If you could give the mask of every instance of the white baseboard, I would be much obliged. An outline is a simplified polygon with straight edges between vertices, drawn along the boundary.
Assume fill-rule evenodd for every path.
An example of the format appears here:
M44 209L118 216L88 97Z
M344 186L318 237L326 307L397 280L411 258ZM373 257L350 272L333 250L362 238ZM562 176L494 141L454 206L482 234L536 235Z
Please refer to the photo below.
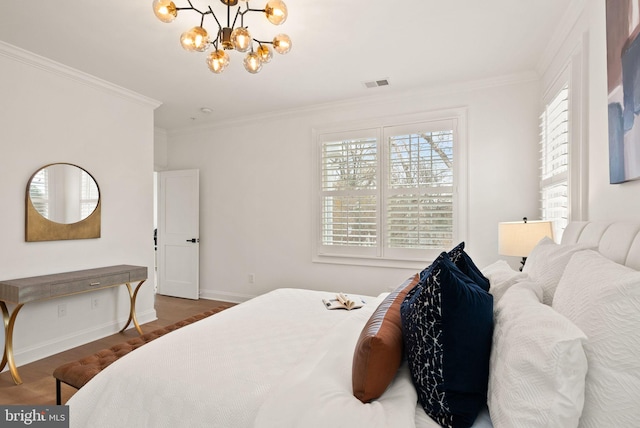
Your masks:
M102 338L119 332L127 318L110 322L67 335L55 338L49 341L33 346L17 350L14 349L14 356L18 366L18 371L20 371L20 366L22 366L41 359ZM139 324L144 324L156 320L157 316L155 309L151 309L142 313L136 314ZM127 330L135 327L132 322ZM123 342L129 338L123 336Z
M236 293L231 293L222 291L208 290L204 290L200 289L200 298L210 300L216 300L234 303L241 303L249 300L255 297L255 295L248 295Z

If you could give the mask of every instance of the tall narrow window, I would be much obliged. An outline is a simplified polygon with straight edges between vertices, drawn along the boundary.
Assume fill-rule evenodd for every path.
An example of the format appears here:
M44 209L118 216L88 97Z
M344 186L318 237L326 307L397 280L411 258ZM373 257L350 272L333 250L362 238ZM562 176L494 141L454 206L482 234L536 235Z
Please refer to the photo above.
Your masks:
M357 130L318 133L316 137L318 160L319 194L316 208L319 234L316 243L316 256L396 260L428 260L452 246L457 236L459 225L455 211L458 186L464 188L463 183L456 183L456 164L464 155L458 151L457 134L457 117L452 119L418 122L402 125L373 127Z
M546 106L540 119L541 137L541 183L540 181L542 219L554 221L556 235L561 234L567 224L569 215L569 87L566 83Z

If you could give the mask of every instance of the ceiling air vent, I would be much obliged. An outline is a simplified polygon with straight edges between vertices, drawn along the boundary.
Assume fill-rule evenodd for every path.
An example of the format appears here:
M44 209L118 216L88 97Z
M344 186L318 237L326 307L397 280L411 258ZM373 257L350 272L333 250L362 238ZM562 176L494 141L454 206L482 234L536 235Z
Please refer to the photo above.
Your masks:
M385 79L370 81L363 82L364 86L367 88L375 88L384 86L388 86L390 84L388 79L385 78Z

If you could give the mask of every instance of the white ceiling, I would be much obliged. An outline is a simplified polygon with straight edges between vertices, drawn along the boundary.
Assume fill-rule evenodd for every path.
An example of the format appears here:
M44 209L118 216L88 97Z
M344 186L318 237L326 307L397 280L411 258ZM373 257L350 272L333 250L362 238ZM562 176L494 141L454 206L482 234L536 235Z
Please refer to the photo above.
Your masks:
M211 74L205 63L206 53L188 53L179 46L179 37L183 31L199 24L200 15L184 12L171 24L161 23L153 14L150 0L15 0L3 2L0 18L0 40L62 63L162 102L155 114L155 126L171 130L222 120L375 95L381 91L406 92L418 87L428 87L533 71L571 0L409 0L405 1L357 0L326 0L320 1L286 0L290 16L282 26L274 27L259 13L246 14L245 23L259 40L269 40L279 32L291 36L293 48L288 55L274 54L274 59L255 75L247 74L242 65L243 54L229 50L231 64L222 75ZM195 7L206 9L209 4L224 23L226 14L219 0L191 0ZM392 86L367 90L362 82L388 77ZM251 8L263 8L267 0L252 0ZM201 112L200 107L210 107L214 113L207 115ZM187 0L173 0L178 7L187 6ZM205 20L205 28L214 29L213 21Z

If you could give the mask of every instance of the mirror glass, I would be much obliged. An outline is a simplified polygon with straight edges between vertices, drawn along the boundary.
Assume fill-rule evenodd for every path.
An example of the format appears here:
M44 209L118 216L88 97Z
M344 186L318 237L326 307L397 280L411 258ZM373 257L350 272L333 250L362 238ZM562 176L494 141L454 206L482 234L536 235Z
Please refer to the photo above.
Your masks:
M54 164L44 167L35 173L29 184L29 197L32 205L39 214L51 221L63 224L73 224L85 219L94 212L98 204L99 198L99 190L96 182L92 176L83 169L77 166L69 164Z

